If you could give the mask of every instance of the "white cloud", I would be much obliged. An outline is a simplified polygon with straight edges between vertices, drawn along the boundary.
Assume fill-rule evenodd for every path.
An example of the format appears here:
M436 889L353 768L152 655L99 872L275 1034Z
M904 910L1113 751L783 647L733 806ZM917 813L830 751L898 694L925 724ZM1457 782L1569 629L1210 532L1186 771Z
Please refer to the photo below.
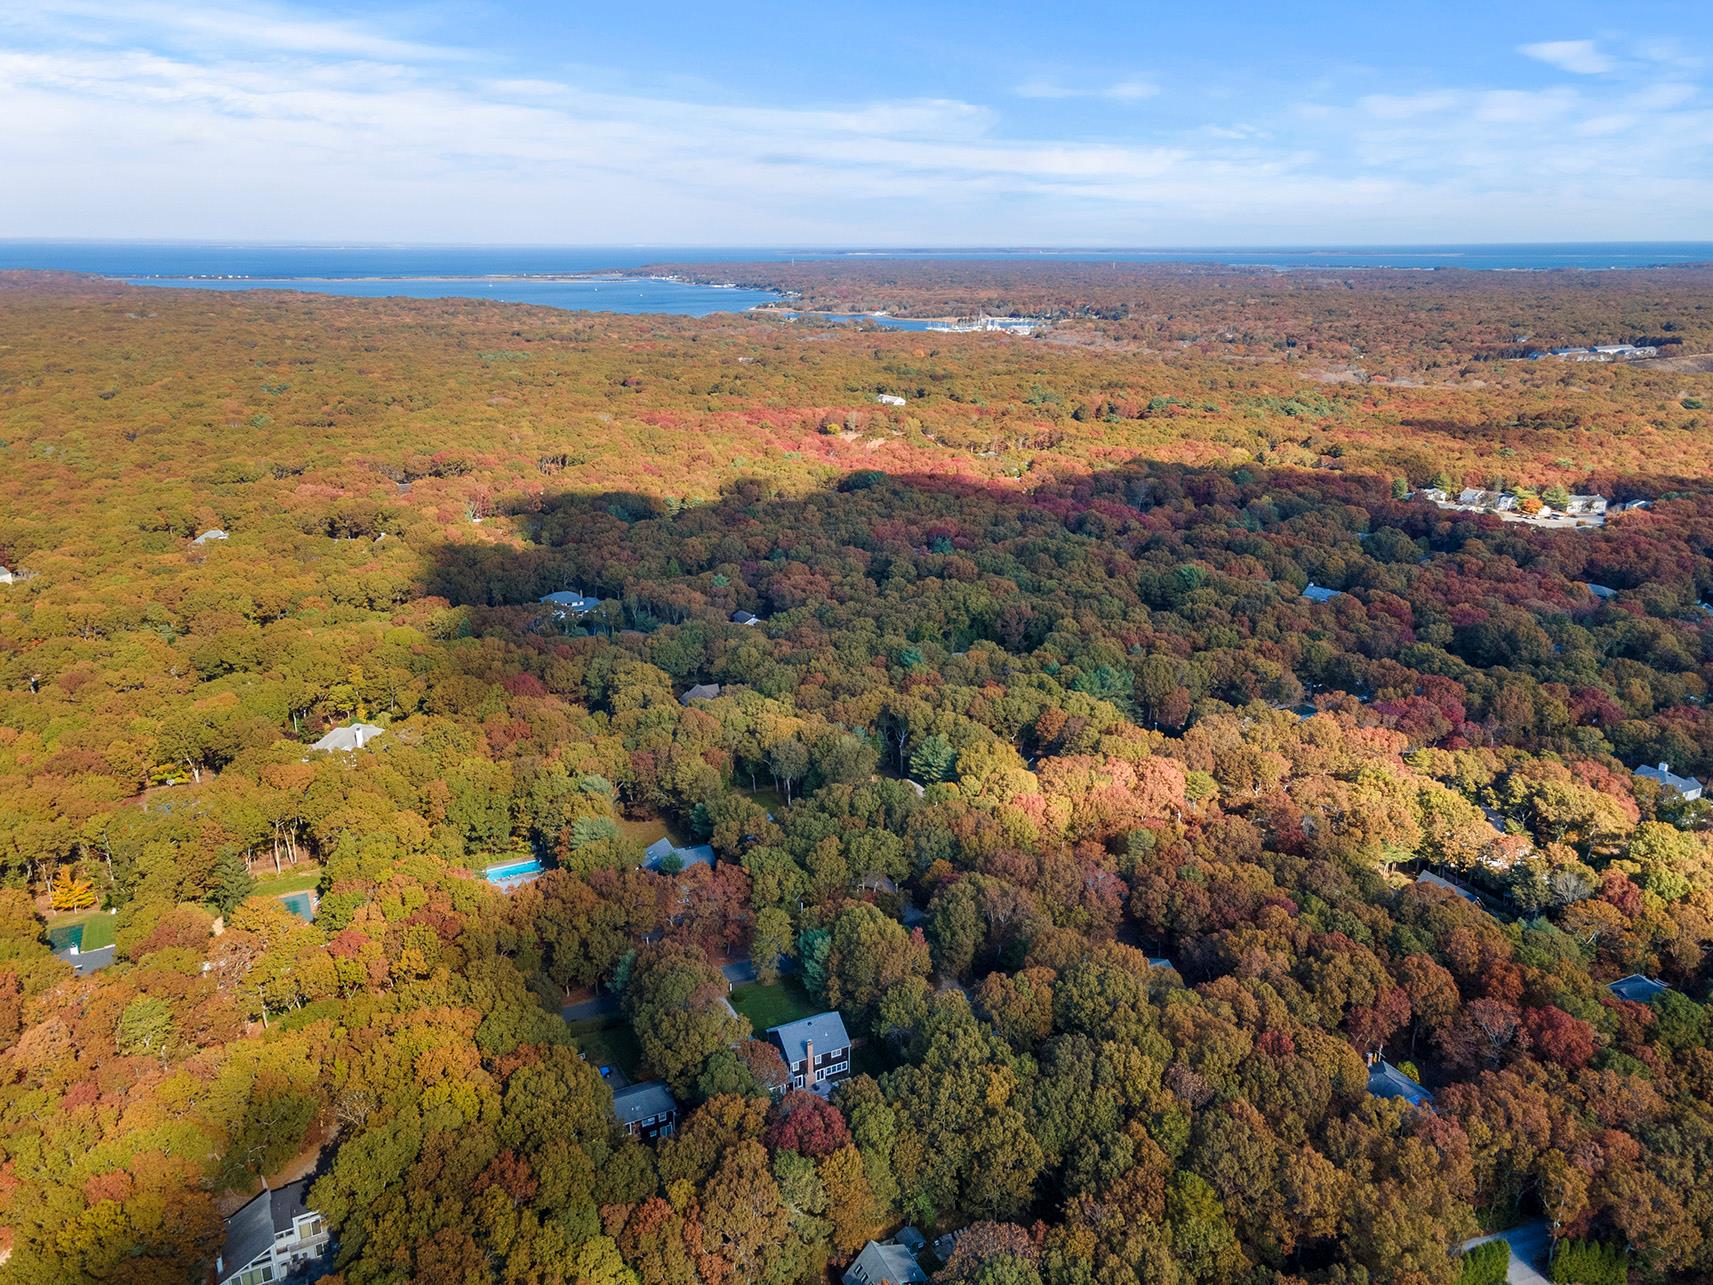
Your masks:
M109 0L48 0L21 20L0 20L0 173L15 176L0 207L0 236L421 240L558 243L1141 243L1680 237L1697 234L1713 201L1713 120L1692 84L1564 86L1530 90L1434 86L1351 101L1329 80L1268 103L1250 93L1226 100L1217 121L1192 119L1175 99L1160 112L1084 111L1100 137L953 97L900 97L838 103L726 98L702 85L641 93L606 73L528 70L397 37L390 30L298 16L286 9L245 11L266 26L228 34L228 11L177 5L168 12ZM1158 91L1136 76L1075 90L1046 80L1018 89L1032 95L1134 104ZM1251 103L1252 119L1227 119L1233 102Z
M1042 100L1099 99L1123 103L1139 102L1157 96L1161 91L1160 86L1150 80L1133 77L1109 83L1073 86L1052 78L1036 77L1019 84L1013 92L1019 97Z
M1593 40L1562 40L1525 44L1518 49L1526 56L1572 73L1582 75L1597 75L1613 71L1617 65L1615 60L1603 54Z

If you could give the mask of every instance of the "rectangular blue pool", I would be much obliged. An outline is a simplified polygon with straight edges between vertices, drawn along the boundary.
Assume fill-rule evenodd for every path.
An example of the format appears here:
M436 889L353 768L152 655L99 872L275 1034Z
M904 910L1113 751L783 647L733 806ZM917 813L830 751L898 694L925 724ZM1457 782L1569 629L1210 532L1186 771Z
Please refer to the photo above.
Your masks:
M308 892L296 892L279 897L286 908L306 922L313 922L315 917L315 908L311 896Z
M539 876L544 868L540 860L534 857L511 861L488 867L483 874L486 880L503 890L508 891Z

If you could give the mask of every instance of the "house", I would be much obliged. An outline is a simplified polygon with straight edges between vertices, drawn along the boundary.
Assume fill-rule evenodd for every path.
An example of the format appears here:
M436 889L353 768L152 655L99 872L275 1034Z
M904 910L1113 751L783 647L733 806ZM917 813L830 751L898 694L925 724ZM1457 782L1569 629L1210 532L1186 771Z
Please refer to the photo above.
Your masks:
M264 1190L225 1221L225 1239L215 1265L215 1280L222 1285L257 1285L284 1280L291 1272L326 1255L331 1236L324 1217L304 1204L310 1180L306 1178L277 1189Z
M383 733L385 729L375 725L359 722L343 727L332 729L310 747L313 751L354 751L362 748L376 737Z
M193 539L192 543L198 545L205 545L213 541L223 541L229 539L229 535L224 529L214 528L202 532Z
M1425 1107L1432 1103L1433 1095L1416 1081L1383 1059L1371 1060L1368 1089L1371 1095L1381 1098L1399 1098L1416 1107Z
M1424 871L1419 873L1416 881L1418 885L1437 888L1454 894L1472 903L1479 904L1479 899L1475 893L1462 886L1431 872Z
M1327 588L1310 582L1302 592L1301 597L1312 602L1321 603L1327 602L1341 595L1343 591Z
M1459 494L1457 503L1462 506L1500 512L1514 510L1517 505L1517 498L1514 494L1477 488L1464 488Z
M86 951L74 944L54 952L55 957L72 966L76 975L81 977L110 966L114 962L116 947L111 945Z
M678 1105L663 1081L653 1080L614 1090L612 1110L615 1121L630 1135L648 1141L674 1135L678 1113Z
M1608 989L1618 998L1626 1001L1649 1004L1671 988L1667 984L1639 973L1630 975L1610 984Z
M0 584L9 584L16 583L20 577L18 574L0 564Z
M716 855L711 845L704 844L678 848L670 839L664 837L657 840L646 848L642 867L649 870L659 872L667 858L674 856L678 858L678 871L695 864L703 864L712 867L716 864Z
M539 602L552 608L553 614L559 618L574 615L579 616L585 614L599 605L599 599L587 597L576 591L557 591L543 596Z
M680 697L680 703L686 706L697 700L710 700L719 697L722 689L720 684L714 683L694 685Z
M1643 767L1636 770L1634 775L1654 781L1664 789L1675 792L1687 801L1694 801L1702 798L1703 784L1698 778L1680 776L1671 772L1667 763L1662 762L1656 767Z
M1419 497L1436 504L1444 504L1449 502L1448 493L1443 489L1435 487L1427 487L1418 492Z
M843 1274L843 1285L918 1285L929 1281L929 1276L920 1266L914 1254L903 1245L895 1242L881 1243L870 1240Z
M1651 509L1654 501L1647 499L1636 499L1622 502L1620 506L1620 511L1627 512L1639 510Z
M876 400L879 404L902 407L906 404L906 399L901 396L885 393L877 394Z
M761 617L744 610L739 610L732 613L730 621L741 626L753 626L761 623Z
M1607 512L1609 505L1607 498L1596 494L1570 494L1561 509L1569 516L1602 516Z
M850 1040L840 1014L834 1010L771 1028L767 1032L779 1048L790 1072L792 1087L817 1089L824 1083L830 1088L833 1081L849 1075Z
M1617 594L1617 590L1611 587L1592 582L1585 582L1585 586L1594 597L1601 600L1613 599Z

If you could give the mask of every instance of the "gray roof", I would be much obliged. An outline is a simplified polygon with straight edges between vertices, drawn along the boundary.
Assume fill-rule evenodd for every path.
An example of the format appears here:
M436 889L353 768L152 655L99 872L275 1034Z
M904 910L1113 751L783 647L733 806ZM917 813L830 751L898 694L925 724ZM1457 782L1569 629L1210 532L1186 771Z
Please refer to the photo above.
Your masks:
M270 1191L265 1189L225 1221L226 1235L220 1253L220 1274L222 1279L235 1274L257 1257L271 1248L276 1232L290 1230L296 1217L309 1211L305 1199L310 1180L306 1178Z
M843 1275L844 1285L919 1285L930 1280L909 1250L898 1244L882 1244L870 1240Z
M681 704L687 705L693 701L717 698L721 693L721 685L716 684L700 684L690 687L680 698Z
M716 855L711 845L704 844L678 848L667 838L662 837L646 848L643 864L644 868L657 871L667 856L676 854L681 862L681 868L696 864L703 864L713 867L716 863Z
M1594 597L1601 599L1609 599L1616 596L1617 590L1607 586L1593 582L1585 582L1585 586Z
M1448 891L1472 902L1478 902L1478 897L1472 891L1431 872L1423 871L1418 876L1415 882Z
M1384 1098L1400 1098L1415 1106L1423 1106L1432 1103L1433 1095L1421 1085L1388 1062L1381 1060L1370 1066L1368 1089L1373 1096Z
M110 945L86 951L75 951L68 949L54 952L57 958L71 965L80 977L107 967L115 961L116 946Z
M1696 778L1677 775L1670 770L1668 764L1662 762L1656 767L1646 766L1636 769L1635 775L1652 780L1665 787L1687 796L1700 793L1704 784Z
M350 751L362 748L386 730L376 725L364 723L355 723L347 726L333 729L309 747L317 751Z
M1314 602L1326 602L1341 595L1342 591L1321 586L1311 582L1302 592L1302 597Z
M739 610L732 613L730 618L731 622L743 625L752 625L758 623L761 618L753 613L743 610Z
M230 537L224 529L214 528L203 532L194 538L193 543L202 544L217 540L225 540Z
M783 1049L786 1062L791 1065L804 1060L805 1043L812 1042L817 1049L826 1052L850 1046L850 1040L841 1016L837 1011L829 1011L771 1028L768 1033L776 1038Z
M1609 990L1619 998L1628 1001L1642 1003L1650 1003L1670 988L1667 984L1639 973L1630 975L1610 984Z
M652 1080L613 1091L613 1115L621 1125L629 1125L656 1116L677 1112L678 1104L662 1081Z
M598 605L598 598L587 597L576 591L557 591L543 596L539 601L544 604L548 604L581 613L592 609Z

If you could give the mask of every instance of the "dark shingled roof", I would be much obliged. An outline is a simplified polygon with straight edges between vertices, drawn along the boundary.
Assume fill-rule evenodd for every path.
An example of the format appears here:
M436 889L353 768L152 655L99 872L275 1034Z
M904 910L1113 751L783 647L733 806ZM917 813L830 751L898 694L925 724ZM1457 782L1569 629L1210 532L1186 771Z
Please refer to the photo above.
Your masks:
M657 1080L644 1082L613 1091L613 1113L620 1125L629 1125L651 1117L677 1111L677 1103L663 1082Z
M225 1221L226 1237L220 1252L220 1271L222 1278L236 1273L272 1246L276 1232L290 1229L296 1217L309 1211L305 1199L310 1180L305 1178L273 1190L264 1190Z
M850 1040L840 1014L835 1011L830 1011L771 1028L768 1033L775 1036L782 1047L788 1066L804 1060L805 1042L812 1041L819 1053L829 1053L835 1050L849 1047Z

